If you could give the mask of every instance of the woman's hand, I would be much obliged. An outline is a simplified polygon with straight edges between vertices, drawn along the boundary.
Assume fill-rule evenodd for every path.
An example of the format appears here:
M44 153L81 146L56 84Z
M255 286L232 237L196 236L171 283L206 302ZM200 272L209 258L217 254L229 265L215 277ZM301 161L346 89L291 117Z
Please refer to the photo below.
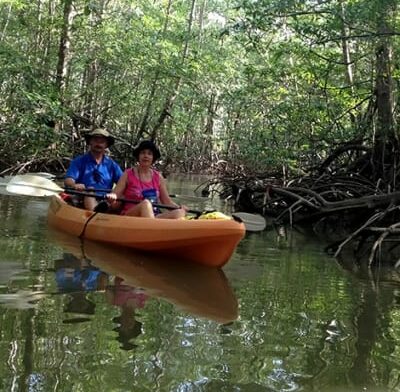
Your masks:
M118 195L114 192L112 192L105 195L105 199L106 199L111 209L112 210L116 211L120 209L121 208L121 204L119 200L118 202Z
M111 202L113 202L117 200L117 198L118 198L116 193L112 192L113 193L109 193L106 195L106 199Z

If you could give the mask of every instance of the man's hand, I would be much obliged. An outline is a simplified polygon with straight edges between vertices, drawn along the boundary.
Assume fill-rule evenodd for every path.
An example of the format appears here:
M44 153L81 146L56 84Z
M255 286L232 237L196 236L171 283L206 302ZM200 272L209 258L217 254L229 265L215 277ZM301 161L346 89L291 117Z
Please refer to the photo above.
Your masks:
M80 191L84 191L86 190L86 186L84 184L78 183L77 184L73 184L75 185L73 186L75 190Z

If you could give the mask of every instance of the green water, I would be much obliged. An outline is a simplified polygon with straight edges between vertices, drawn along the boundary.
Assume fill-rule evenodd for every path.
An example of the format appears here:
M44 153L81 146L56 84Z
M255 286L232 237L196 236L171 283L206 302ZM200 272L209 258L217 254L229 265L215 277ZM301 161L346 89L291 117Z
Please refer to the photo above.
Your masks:
M223 271L160 266L160 260L146 260L94 244L82 245L53 235L46 225L47 200L0 195L0 391L11 391L261 391L399 391L400 292L395 271L364 271L354 268L344 268L323 252L323 241L292 232L280 233L273 229L247 235ZM171 182L170 191L183 194L194 188L193 184ZM114 259L116 271L101 269ZM109 272L119 272L127 278L123 282Z

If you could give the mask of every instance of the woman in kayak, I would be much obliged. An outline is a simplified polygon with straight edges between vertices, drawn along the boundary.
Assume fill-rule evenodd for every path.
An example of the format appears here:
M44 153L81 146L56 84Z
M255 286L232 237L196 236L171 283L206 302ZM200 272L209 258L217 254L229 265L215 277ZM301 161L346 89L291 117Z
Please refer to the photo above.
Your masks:
M167 190L166 181L160 173L152 167L155 162L161 155L159 150L152 140L144 140L135 148L133 154L137 162L136 166L125 171L118 182L113 192L107 195L108 200L115 200L122 197L126 199L137 201L139 203L124 203L121 213L123 215L143 217L152 217L174 219L178 219L184 217L186 213L186 207L178 205L171 200ZM177 209L163 212L160 212L153 204L158 202Z

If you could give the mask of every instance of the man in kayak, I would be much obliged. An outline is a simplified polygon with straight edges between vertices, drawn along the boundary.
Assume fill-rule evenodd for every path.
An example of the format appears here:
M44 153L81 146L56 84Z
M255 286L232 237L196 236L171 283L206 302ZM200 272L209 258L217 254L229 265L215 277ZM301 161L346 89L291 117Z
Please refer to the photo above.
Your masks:
M130 216L178 219L185 216L187 208L184 206L180 206L173 202L168 193L166 181L160 173L152 167L155 161L159 159L161 155L159 150L152 140L144 140L134 149L133 154L137 162L136 166L128 169L124 172L117 184L113 192L107 195L108 200L115 200L122 197L136 202L132 203L125 203L122 208L121 214ZM160 203L175 208L172 211L160 212L152 203Z
M114 138L106 129L98 128L84 136L90 150L86 154L79 156L72 160L66 174L64 182L65 186L78 191L84 191L97 190L96 195L104 195L112 189L113 185L117 183L122 174L122 170L118 164L106 154L106 149L114 144ZM95 197L84 197L84 207L89 210L94 210L98 203Z

